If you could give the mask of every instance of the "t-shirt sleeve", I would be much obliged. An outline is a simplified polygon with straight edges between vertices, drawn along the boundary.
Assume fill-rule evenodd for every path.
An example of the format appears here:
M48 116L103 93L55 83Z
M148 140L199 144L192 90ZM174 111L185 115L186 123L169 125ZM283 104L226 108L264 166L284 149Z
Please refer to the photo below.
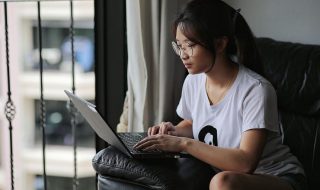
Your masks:
M251 90L248 93L243 103L243 119L242 132L252 129L264 128L275 132L279 132L278 118L277 103L277 99L275 91L271 84L259 82L257 85L253 86Z
M192 116L190 107L191 101L190 102L192 94L190 87L191 84L189 83L191 82L190 79L189 75L188 75L185 80L183 86L180 100L178 105L176 111L179 116L184 119L192 120Z

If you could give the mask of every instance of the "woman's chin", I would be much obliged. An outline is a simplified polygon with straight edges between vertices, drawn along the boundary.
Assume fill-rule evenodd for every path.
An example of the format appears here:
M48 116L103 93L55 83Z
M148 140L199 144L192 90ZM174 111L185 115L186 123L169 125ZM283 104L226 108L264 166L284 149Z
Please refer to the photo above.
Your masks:
M187 69L188 73L191 74L197 74L201 73L201 72L191 69Z

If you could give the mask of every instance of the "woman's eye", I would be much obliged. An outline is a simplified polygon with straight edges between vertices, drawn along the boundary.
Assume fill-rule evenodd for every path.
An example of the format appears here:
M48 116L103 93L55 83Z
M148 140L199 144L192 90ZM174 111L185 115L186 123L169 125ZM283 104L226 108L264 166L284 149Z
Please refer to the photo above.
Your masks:
M188 47L192 47L196 45L195 43L188 43L187 45Z

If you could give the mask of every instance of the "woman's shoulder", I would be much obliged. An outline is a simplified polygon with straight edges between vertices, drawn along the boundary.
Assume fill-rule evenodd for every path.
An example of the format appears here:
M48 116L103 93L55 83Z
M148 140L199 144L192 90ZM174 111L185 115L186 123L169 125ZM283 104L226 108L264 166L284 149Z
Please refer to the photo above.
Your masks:
M271 83L266 79L262 76L255 72L243 66L242 66L241 70L242 78L241 76L240 88L245 97L249 97L256 96L261 98L264 97L271 97L276 98L276 93L275 89Z
M242 75L242 85L244 85L252 88L253 87L260 87L266 88L272 90L274 90L273 86L269 81L259 74L255 72L244 66L240 66Z

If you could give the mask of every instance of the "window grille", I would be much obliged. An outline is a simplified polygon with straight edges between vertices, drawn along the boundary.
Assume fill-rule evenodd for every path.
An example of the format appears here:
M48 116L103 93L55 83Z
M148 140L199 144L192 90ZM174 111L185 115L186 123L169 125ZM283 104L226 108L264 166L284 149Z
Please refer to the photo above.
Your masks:
M11 96L12 94L11 89L9 51L9 43L8 22L8 18L7 3L11 2L8 0L3 2L4 7L5 35L5 43L7 75L7 82L8 86L7 93L7 103L6 101L4 112L9 124L10 155L11 189L14 190L14 161L12 135L13 137L13 130L12 122L15 116L16 112L16 108L13 101ZM43 73L42 38L42 30L41 7L41 1L34 1L37 2L38 30L39 63L40 85L40 121L42 132L42 152L43 160L42 158L43 174L43 181L44 189L47 190L46 156L46 109L44 93L43 78L44 71ZM71 119L72 132L73 142L74 171L73 182L73 190L78 190L77 162L77 140L76 136L77 132L77 117L78 113L70 100L67 106L69 108ZM71 43L71 64L72 84L71 88L73 93L76 94L75 81L75 62L74 39L74 29L73 6L73 0L70 0L70 23L69 32Z

